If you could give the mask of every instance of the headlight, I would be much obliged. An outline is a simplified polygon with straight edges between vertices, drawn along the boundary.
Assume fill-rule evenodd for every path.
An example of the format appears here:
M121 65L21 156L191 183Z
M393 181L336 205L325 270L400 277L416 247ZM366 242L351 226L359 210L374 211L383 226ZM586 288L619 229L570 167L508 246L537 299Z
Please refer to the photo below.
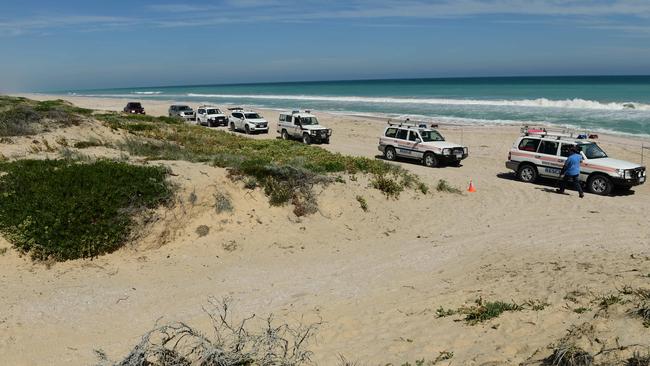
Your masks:
M317 131L313 130L310 130L310 134L315 135Z
M624 178L627 179L632 179L632 171L628 170L625 170L624 173Z
M445 148L447 149L443 149L443 155L450 155L451 153L451 149Z
M619 177L624 177L624 170L620 169L617 169L616 172Z

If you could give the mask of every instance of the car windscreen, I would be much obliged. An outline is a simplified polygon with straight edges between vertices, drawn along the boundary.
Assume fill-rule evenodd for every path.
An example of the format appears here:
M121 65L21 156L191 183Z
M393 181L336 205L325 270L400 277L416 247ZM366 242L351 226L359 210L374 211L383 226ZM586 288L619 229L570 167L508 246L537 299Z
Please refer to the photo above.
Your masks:
M262 118L259 114L255 113L246 113L245 116L246 119L260 119Z
M440 141L444 141L444 138L437 131L431 130L420 130L420 135L424 143L425 142Z
M139 103L128 103L127 107L128 106L130 108L141 108L141 104Z
M606 158L607 154L595 143L589 143L587 144L582 144L578 145L586 157L587 159L591 159Z
M190 110L192 109L188 106L179 106L176 108L180 111L185 111Z
M300 117L301 124L304 125L317 125L319 124L317 118L315 117Z
M221 111L218 109L208 109L207 112L209 114L221 114Z

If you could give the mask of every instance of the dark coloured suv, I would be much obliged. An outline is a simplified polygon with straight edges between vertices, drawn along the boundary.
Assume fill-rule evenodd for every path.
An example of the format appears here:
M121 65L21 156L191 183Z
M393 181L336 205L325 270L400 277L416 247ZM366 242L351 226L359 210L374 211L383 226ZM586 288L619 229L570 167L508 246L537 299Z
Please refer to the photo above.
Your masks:
M140 102L130 102L124 107L123 111L126 113L135 114L145 114L145 111Z

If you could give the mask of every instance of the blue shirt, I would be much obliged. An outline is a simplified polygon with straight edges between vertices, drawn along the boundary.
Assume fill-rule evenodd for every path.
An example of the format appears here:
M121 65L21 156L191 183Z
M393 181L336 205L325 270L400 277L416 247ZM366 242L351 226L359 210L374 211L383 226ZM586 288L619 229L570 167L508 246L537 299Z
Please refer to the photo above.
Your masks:
M574 153L568 157L564 165L565 175L570 176L574 176L579 174L580 172L580 163L582 160L582 155L577 153Z

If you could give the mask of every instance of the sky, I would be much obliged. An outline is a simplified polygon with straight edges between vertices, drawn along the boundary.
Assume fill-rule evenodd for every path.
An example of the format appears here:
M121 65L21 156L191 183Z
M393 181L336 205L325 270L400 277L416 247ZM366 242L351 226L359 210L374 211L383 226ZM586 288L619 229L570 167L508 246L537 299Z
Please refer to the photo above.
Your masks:
M219 1L103 0L2 0L0 19L0 91L54 91L122 87L291 81L474 76L591 75L650 75L650 0L327 0L225 0Z

